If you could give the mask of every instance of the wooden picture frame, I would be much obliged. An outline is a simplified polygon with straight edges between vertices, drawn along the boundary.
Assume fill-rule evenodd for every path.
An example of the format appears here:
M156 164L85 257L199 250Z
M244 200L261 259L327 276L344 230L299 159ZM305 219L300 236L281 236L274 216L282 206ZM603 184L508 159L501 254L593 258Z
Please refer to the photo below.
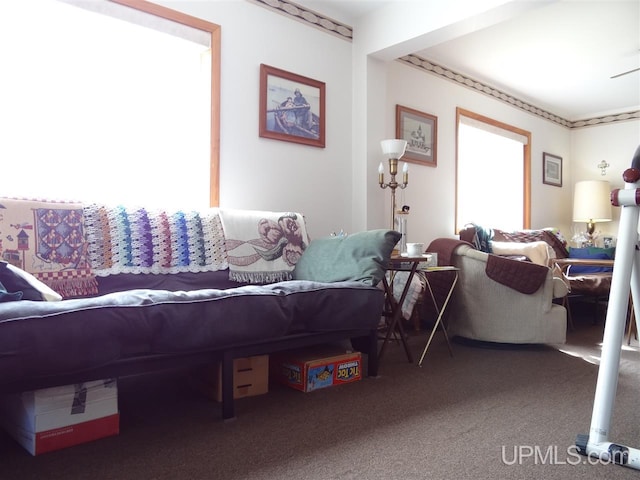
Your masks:
M423 112L399 105L396 105L396 139L403 139L407 141L407 145L405 153L401 160L408 162L435 167L437 166L437 117Z
M562 187L562 158L558 156L545 152L543 152L543 160L542 164L543 170L543 183L554 186Z
M260 75L259 136L284 141L325 148L325 83L273 67L260 64Z

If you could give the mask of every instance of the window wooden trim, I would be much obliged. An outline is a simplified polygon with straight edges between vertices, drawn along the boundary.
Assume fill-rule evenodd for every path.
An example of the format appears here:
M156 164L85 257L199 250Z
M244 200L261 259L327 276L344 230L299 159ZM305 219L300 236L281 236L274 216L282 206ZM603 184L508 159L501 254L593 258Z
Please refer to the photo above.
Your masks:
M458 151L459 133L460 117L465 116L473 119L523 136L527 138L527 142L523 147L523 229L531 229L531 132L519 128L467 110L457 107L456 110L456 130L455 139L456 143L455 164L455 202L454 221L455 229L458 230Z
M219 25L143 0L108 0L138 10L210 33L211 37L210 47L211 51L211 100L210 145L210 207L219 206L220 178L220 81L221 29Z

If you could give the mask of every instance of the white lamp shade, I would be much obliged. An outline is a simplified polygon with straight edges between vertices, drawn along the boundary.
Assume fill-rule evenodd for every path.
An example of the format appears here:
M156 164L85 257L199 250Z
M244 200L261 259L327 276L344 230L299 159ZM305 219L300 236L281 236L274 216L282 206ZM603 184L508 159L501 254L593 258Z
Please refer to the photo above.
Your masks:
M608 181L597 181L582 181L575 184L574 192L573 219L574 222L602 222L611 221L612 217L610 194L611 188Z
M381 141L382 152L390 158L399 159L404 155L407 144L406 140L396 139L390 139Z

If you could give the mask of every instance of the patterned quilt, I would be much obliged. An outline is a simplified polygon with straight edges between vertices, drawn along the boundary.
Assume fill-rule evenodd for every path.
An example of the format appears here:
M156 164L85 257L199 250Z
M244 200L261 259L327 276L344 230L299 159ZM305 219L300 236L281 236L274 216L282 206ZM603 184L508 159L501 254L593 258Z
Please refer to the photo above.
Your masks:
M97 283L88 261L82 205L77 203L45 201L8 198L0 198L0 255L3 260L33 275L65 298L97 294Z

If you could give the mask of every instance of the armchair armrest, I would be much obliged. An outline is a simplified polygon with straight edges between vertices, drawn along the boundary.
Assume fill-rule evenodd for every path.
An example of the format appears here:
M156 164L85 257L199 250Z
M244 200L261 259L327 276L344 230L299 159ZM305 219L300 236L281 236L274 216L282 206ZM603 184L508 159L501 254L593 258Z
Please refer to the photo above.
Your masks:
M501 255L523 255L530 259L532 263L549 267L552 250L550 246L545 241L536 241L527 243L507 242L503 242L491 241L491 247L494 254Z
M452 264L460 269L460 278L451 307L450 334L476 340L506 343L563 343L566 338L566 309L553 303L553 299L566 293L566 287L559 278L556 282L551 268L510 259L501 259L517 272L519 265L546 270L544 278L539 288L532 293L523 293L493 279L487 275L486 268L490 256L496 256L472 248L466 245L462 245L457 248L452 256Z
M553 281L553 298L562 298L566 296L570 291L570 287L568 282L563 278L555 275L554 272Z

